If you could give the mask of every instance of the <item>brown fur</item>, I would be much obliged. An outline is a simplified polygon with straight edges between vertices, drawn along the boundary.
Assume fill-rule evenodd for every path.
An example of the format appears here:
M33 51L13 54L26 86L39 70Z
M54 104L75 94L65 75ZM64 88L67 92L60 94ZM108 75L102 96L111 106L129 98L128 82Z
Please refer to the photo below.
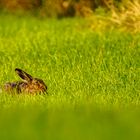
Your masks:
M47 91L47 87L43 80L36 78L34 78L30 75L22 70L18 68L16 68L15 71L23 80L24 81L10 82L6 83L4 86L4 90L7 92L14 93L12 92L17 93L25 93L32 94L41 93L45 93Z

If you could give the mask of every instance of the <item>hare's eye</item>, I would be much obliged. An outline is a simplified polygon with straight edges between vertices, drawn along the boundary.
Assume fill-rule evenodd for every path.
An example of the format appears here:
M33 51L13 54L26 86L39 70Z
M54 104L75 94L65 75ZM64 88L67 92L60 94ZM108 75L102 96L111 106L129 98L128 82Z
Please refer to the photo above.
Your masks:
M38 84L38 81L35 81L36 84Z

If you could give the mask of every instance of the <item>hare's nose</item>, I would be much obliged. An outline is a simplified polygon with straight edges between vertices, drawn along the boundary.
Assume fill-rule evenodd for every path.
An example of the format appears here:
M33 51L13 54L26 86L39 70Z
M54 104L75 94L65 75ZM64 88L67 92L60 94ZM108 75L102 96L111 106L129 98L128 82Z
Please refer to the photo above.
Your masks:
M45 84L45 92L47 90L47 86Z

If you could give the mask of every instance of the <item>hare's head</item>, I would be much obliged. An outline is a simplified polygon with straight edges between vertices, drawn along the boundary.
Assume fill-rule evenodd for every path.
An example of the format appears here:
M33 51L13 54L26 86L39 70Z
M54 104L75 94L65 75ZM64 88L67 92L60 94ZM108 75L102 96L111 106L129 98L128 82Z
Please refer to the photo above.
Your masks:
M15 69L15 70L18 75L23 79L23 84L20 85L21 93L22 91L25 92L31 93L42 92L46 92L47 88L47 87L43 80L36 78L33 77L27 73L22 70L18 68Z

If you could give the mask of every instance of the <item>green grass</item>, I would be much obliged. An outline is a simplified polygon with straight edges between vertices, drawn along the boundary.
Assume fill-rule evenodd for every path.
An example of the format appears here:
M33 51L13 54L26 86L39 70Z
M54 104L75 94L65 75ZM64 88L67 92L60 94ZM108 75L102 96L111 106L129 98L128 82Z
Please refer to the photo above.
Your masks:
M11 16L1 16L0 21L0 81L1 85L8 81L15 81L21 79L15 74L14 69L17 67L22 69L34 76L44 80L48 87L48 95L39 95L35 96L23 95L16 95L14 96L3 93L0 94L0 139L12 139L16 140L23 139L30 139L39 140L43 139L66 140L66 139L71 140L75 139L78 140L104 140L139 139L140 135L140 122L139 124L140 113L140 34L121 33L117 31L96 32L89 30L84 20L78 19L72 19L56 20L54 19L40 20L29 17L24 18Z

